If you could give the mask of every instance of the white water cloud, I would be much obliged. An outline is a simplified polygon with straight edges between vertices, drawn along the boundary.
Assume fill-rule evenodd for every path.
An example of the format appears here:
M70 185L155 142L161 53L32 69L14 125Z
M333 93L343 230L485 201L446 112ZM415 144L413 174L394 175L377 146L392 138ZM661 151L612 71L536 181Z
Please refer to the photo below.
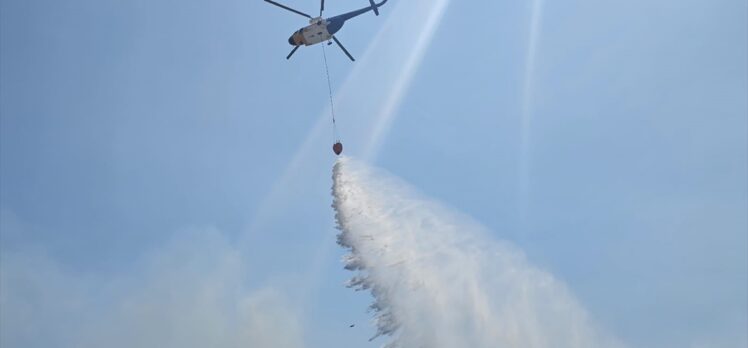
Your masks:
M622 347L621 343L598 328L585 310L561 282L548 273L530 264L520 250L509 243L493 240L479 224L447 207L420 195L405 183L390 175L349 158L338 160L334 168L333 204L340 230L339 243L352 251L345 258L346 268L357 272L350 282L352 288L370 290L376 300L372 306L378 331L377 335L393 335L391 347Z

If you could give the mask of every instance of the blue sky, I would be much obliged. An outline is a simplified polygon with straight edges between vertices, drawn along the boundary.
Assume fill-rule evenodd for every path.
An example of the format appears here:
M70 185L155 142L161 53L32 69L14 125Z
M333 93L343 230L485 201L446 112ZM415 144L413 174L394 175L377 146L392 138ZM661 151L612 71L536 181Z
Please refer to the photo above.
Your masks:
M511 2L389 1L378 18L370 14L351 20L337 36L358 60L353 64L333 46L327 47L340 131L347 153L386 168L426 193L471 216L525 251L529 260L564 281L598 323L633 347L745 347L748 300L747 73L746 2L736 0ZM247 299L249 314L274 307L309 347L360 347L371 334L365 309L371 299L341 286L350 275L341 269L330 205L332 155L327 93L320 46L301 48L289 62L287 37L306 20L258 0L198 1L2 0L0 15L0 199L2 218L2 343L10 347L50 346L62 342L113 340L118 335L89 337L95 321L131 322L115 308L156 298L163 275L177 274L169 286L190 289L195 278L235 284L219 307L233 307L232 298ZM326 14L331 15L367 5L363 2L328 1ZM15 331L18 312L38 327L36 334ZM288 0L287 4L308 12L317 11L315 2ZM80 315L80 325L64 319Z

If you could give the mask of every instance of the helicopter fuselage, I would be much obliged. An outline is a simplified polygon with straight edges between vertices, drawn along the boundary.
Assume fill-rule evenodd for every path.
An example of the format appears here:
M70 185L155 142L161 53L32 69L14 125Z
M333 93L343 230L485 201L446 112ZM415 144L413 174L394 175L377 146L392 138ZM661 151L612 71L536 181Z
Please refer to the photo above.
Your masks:
M325 19L322 16L325 0L321 0L320 9L320 15L317 17L312 17L305 13L292 8L272 0L264 0L264 1L299 15L309 18L309 24L293 33L288 39L288 43L294 47L286 57L288 59L302 46L309 46L327 41L329 46L334 41L352 62L356 60L345 48L335 35L343 26L347 20L358 16L373 10L375 15L379 15L378 8L385 4L388 0L382 0L378 3L373 0L369 0L370 6Z
M335 17L327 19L320 17L310 19L310 25L302 28L292 34L288 41L290 45L297 46L304 45L309 46L332 39L332 36L341 29L345 21Z
M388 0L384 0L372 7L368 7L346 13L326 19L321 17L311 18L308 26L302 28L292 34L288 41L293 46L299 46L303 45L308 46L330 40L334 34L339 31L347 20L368 12L385 4Z

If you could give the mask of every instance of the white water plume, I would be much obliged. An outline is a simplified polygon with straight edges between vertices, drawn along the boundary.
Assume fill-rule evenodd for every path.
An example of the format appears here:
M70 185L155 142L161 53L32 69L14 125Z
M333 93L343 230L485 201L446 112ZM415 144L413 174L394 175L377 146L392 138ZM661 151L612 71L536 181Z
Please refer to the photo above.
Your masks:
M589 316L561 282L548 273L530 265L520 250L509 243L492 240L483 227L469 218L417 193L405 183L391 175L349 158L342 158L334 166L333 203L340 232L337 242L351 251L344 259L346 269L357 272L348 285L358 290L370 290L375 300L371 307L377 332L372 339L382 336L392 336L386 347L475 347L576 347L622 347L618 341L595 327Z

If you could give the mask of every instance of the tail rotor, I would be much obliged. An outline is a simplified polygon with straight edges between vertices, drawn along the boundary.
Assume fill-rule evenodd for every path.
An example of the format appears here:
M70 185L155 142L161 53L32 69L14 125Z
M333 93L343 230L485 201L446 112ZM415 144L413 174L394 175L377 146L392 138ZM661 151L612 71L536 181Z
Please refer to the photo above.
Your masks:
M376 15L378 16L379 14L378 7L375 3L374 0L369 0L372 9L375 14Z

